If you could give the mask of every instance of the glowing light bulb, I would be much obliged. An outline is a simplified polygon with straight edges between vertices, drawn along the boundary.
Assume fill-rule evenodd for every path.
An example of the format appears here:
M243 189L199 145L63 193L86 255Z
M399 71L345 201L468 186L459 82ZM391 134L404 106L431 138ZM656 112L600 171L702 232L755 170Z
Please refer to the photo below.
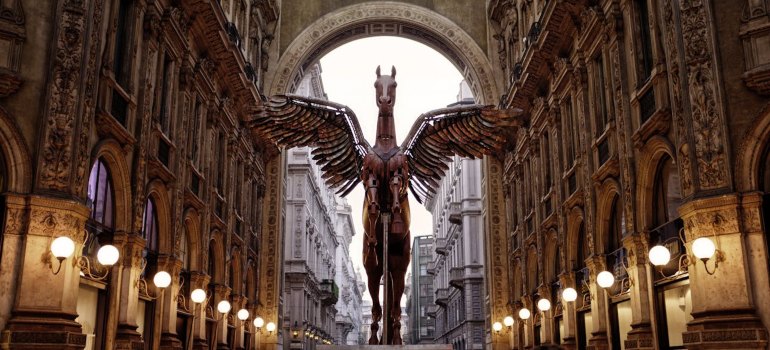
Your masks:
M506 327L510 327L514 324L514 320L512 316L506 316L503 321L503 323Z
M565 289L564 289L562 293L562 297L565 301L570 302L574 302L577 298L577 291L573 288L569 287Z
M692 247L693 253L698 259L708 259L714 255L716 248L712 240L706 237L702 237L697 239L692 243Z
M531 314L530 310L527 309L527 308L523 308L519 310L519 316L522 320L526 320L530 318Z
M115 246L111 245L104 245L98 250L97 255L97 259L100 264L104 266L111 266L115 264L119 259L119 255L120 257L119 251Z
M158 271L154 276L153 281L155 285L159 288L167 288L171 283L171 277L169 273L164 271Z
M608 271L603 271L598 274L596 278L597 282L598 285L603 288L607 288L611 287L614 283L615 282L615 278L613 274Z
M551 306L551 304L549 300L544 298L542 298L537 302L537 306L540 311L546 311L550 310Z
M650 262L655 266L664 266L668 264L670 260L671 256L670 251L665 247L661 245L656 245L650 249L648 254Z
M207 296L205 291L202 289L196 289L192 291L191 296L191 300L195 303L201 303L205 300Z
M74 253L75 245L73 241L68 237L63 236L57 238L52 241L50 249L53 256L59 259L65 259L70 257Z

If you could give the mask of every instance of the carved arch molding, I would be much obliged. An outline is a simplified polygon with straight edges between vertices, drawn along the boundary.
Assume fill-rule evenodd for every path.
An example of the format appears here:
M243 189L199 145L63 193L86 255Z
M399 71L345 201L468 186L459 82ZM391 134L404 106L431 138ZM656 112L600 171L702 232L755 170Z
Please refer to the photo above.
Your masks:
M495 74L487 56L466 31L447 18L423 7L399 2L379 1L348 6L327 14L309 26L292 41L278 61L276 68L266 80L267 91L270 95L295 91L303 76L303 72L327 53L339 46L353 40L377 36L394 36L408 38L427 45L441 53L456 66L468 83L478 103L498 104L503 82ZM486 208L484 212L486 251L486 276L495 276L487 283L491 296L489 313L496 319L510 313L508 293L508 256L504 245L488 243L506 240L504 204L502 192L502 164L495 158L485 158L484 200ZM263 237L265 241L260 272L260 300L262 313L276 318L280 315L279 304L281 279L280 268L282 262L281 249L276 245L280 240L282 209L283 157L275 157L267 167L267 192L265 197Z
M333 49L353 40L376 36L394 36L408 38L427 45L441 53L455 65L467 81L479 103L497 104L500 90L488 58L467 32L447 18L431 10L418 6L399 2L383 1L359 4L345 7L324 16L305 29L287 48L279 59L277 68L268 84L271 94L292 92L302 79L304 71Z

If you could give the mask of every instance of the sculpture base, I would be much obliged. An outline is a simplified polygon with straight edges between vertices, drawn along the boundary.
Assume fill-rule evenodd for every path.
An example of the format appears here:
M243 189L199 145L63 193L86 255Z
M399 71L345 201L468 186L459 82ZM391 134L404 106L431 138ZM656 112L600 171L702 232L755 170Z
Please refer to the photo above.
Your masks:
M452 350L452 344L408 344L406 345L318 345L316 350Z

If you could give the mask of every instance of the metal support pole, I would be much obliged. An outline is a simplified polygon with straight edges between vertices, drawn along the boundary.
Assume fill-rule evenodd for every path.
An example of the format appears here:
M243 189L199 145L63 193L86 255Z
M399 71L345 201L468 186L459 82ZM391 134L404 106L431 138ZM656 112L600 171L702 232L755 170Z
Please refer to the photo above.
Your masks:
M384 306L383 311L383 331L381 340L381 344L385 345L389 344L390 332L390 303L392 302L390 292L391 294L391 280L389 272L389 243L388 239L389 233L389 229L390 213L382 213L383 231L383 276L384 280L383 303Z

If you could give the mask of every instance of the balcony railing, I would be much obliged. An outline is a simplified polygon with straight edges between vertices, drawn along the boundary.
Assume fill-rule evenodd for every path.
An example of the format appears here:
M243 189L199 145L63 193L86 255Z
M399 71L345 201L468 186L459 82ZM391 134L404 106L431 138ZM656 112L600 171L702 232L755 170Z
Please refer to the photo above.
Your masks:
M436 297L435 300L435 304L444 307L446 307L448 302L448 288L437 288L435 292Z
M452 267L450 270L450 275L449 284L454 287L458 289L463 289L463 283L465 276L465 269L462 267Z
M326 305L331 305L336 304L339 296L339 290L334 280L330 279L324 279L320 284L320 289L321 293L320 294L322 303Z

